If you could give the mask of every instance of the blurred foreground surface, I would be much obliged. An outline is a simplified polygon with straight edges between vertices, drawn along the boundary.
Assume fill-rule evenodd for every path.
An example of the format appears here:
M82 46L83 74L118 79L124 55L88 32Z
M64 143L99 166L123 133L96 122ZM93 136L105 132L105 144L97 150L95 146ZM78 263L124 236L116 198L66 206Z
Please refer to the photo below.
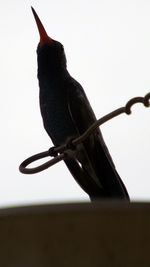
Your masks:
M62 204L21 207L0 210L0 258L1 266L29 267L62 266L69 267L80 266L84 267L115 266L150 266L150 259L149 255L150 247L150 203L134 203L112 202L96 202L94 203Z

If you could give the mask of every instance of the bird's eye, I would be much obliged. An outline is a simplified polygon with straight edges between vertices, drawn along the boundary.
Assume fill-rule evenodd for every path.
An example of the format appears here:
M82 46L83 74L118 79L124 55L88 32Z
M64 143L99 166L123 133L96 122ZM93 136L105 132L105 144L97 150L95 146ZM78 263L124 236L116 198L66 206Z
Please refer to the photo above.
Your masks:
M61 45L61 51L64 52L64 47L65 46Z

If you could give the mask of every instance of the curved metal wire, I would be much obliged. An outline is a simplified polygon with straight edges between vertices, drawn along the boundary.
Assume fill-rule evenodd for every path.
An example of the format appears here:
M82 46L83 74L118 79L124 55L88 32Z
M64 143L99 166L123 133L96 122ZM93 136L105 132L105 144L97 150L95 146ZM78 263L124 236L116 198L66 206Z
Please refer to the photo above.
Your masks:
M128 115L132 114L131 113L131 108L134 104L139 103L143 103L145 107L149 107L150 105L150 91L149 93L144 96L146 97L135 97L129 100L125 106L117 109L109 113L98 120L90 126L87 130L87 131L77 138L73 140L68 149L68 144L66 144L56 147L51 148L47 151L42 152L34 155L28 158L21 163L19 167L20 172L26 174L34 174L42 171L50 167L69 156L70 150L71 152L71 146L75 147L82 142L91 134L96 130L96 128L115 117L125 113ZM31 168L27 168L27 166L35 161L49 156L54 156L52 159L36 167Z

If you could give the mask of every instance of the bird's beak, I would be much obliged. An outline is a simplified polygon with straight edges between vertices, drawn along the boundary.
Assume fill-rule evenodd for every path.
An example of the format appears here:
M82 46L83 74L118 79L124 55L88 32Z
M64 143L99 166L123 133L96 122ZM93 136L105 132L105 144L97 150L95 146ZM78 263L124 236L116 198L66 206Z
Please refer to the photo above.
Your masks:
M36 23L39 31L40 38L40 42L41 46L43 44L51 44L53 41L53 39L52 39L48 36L44 27L41 21L38 16L33 7L31 7Z

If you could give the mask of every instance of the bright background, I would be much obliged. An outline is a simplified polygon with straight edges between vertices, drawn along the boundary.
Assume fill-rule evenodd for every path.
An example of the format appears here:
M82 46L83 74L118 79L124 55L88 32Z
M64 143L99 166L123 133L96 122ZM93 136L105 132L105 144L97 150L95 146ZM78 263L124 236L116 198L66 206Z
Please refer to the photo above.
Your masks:
M88 201L88 197L80 188L71 176L63 162L41 173L30 176L19 173L18 168L20 163L29 156L48 149L52 144L43 127L39 109L38 96L39 91L37 77L36 49L39 37L35 22L29 5L34 7L51 37L62 42L64 45L68 61L68 70L83 86L98 118L111 111L125 104L133 96L143 96L150 91L150 1L142 0L113 0L94 0L90 1L84 0L62 0L48 1L44 0L34 1L5 0L0 2L0 86L1 90L0 105L0 119L1 123L0 140L0 156L1 160L0 175L0 206L17 205L35 203L77 201ZM150 132L150 110L139 104L134 107L132 116L123 115L102 126L104 136L118 171L128 190L132 200L150 200L150 144L149 140Z

